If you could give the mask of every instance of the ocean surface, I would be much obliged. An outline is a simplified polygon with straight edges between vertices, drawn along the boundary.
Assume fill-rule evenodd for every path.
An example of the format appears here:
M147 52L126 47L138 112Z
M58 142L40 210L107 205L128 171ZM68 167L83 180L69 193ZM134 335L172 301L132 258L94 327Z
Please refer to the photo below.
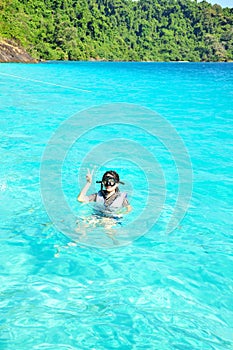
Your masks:
M232 165L233 143L233 63L116 63L94 62L49 62L36 64L0 64L0 133L1 137L0 168L0 213L1 217L0 236L0 349L9 350L149 349L168 350L178 349L233 350L233 273L232 224L233 172ZM99 190L98 181L106 169L116 169L125 185L119 187L127 192L133 211L122 219L118 228L95 227L90 221L92 217L92 206L78 204L76 197L84 183L87 168L94 169L93 182L89 194ZM78 231L76 226L77 222L82 224Z

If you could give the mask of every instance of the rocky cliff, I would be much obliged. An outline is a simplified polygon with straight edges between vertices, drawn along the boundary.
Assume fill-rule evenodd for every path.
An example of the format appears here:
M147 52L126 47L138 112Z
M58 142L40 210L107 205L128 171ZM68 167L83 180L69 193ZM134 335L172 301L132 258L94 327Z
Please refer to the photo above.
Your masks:
M0 62L15 62L32 63L36 63L37 61L30 56L23 48L19 46L14 42L10 40L0 38Z

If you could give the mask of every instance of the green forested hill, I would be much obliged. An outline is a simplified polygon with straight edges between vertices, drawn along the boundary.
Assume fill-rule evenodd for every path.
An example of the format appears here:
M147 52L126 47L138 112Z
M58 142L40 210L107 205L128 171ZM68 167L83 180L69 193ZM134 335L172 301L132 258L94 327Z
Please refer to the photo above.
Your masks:
M166 61L170 60L205 61L218 61L233 60L233 9L227 8L223 9L217 5L212 6L205 1L198 3L194 0L141 0L137 1L127 0L0 0L0 36L4 38L13 39L27 49L32 56L39 59L59 59L82 60L90 59L121 60L145 60Z

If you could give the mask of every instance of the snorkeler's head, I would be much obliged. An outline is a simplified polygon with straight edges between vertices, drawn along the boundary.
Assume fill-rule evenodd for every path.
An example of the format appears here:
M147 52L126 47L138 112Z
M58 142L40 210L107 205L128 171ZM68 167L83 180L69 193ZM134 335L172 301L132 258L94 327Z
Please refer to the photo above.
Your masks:
M111 188L116 187L117 190L117 188L119 183L124 184L122 181L121 183L118 173L112 170L105 172L103 176L101 181L96 181L100 183L101 183L101 189L103 188L103 184L107 190Z
M116 183L120 183L118 182L120 181L118 173L112 170L105 172L102 178L102 180L103 184L106 180L111 179Z

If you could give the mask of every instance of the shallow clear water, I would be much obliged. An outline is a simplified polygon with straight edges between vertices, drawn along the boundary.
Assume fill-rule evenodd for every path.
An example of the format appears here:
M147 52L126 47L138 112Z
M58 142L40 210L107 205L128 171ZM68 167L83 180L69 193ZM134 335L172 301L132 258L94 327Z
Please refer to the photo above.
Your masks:
M1 225L0 286L0 349L224 349L233 349L232 260L232 140L233 64L149 63L57 63L31 64L0 64L1 105L0 204ZM106 238L106 246L100 244L69 246L71 238L59 229L47 214L40 187L40 166L45 149L58 127L72 116L88 108L118 102L145 107L153 110L172 125L184 142L191 159L193 174L192 184L193 189L189 207L184 218L173 232L168 235L166 228L176 201L180 185L172 150L146 133L127 126L118 126L94 128L70 145L62 166L62 187L66 199L74 215L88 215L88 210L78 204L75 199L86 173L86 165L97 165L97 181L105 168L117 168L126 184L124 188L129 194L134 210L125 220L125 227L137 217L144 208L149 194L156 205L160 197L160 189L165 195L160 217L144 235L124 246L115 244L109 249L110 239ZM120 160L121 148L111 149L111 157L101 159L85 158L97 146L117 135L137 143L136 152L141 147L156 157L158 174L156 174L157 192L148 187L152 166L149 159L142 164L139 156L136 163L132 150ZM168 131L166 141L173 145L174 141ZM160 184L159 168L164 175L165 182ZM89 121L80 119L80 131ZM138 232L144 224L142 219L135 228ZM70 140L62 139L61 144ZM99 188L93 185L92 191ZM59 200L56 207L59 213Z

